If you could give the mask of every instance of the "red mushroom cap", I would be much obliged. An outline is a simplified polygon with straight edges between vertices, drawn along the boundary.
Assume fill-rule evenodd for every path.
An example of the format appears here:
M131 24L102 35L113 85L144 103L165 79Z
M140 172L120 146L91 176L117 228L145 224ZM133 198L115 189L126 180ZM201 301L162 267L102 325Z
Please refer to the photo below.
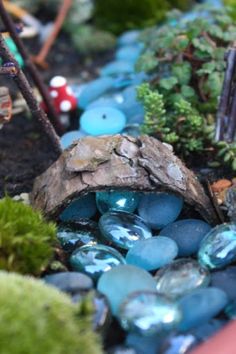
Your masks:
M61 76L55 76L55 77L51 79L49 89L50 94L53 99L55 108L58 113L67 113L77 108L77 100L72 91L70 87L69 87L65 78Z

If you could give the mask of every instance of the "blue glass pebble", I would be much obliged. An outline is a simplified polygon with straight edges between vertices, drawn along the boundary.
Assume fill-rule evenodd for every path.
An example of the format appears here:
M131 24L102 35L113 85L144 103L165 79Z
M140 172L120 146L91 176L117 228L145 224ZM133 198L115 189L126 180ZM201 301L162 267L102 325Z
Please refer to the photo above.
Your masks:
M115 80L110 77L102 77L104 78L99 78L88 83L82 90L79 97L79 107L83 109L86 109L89 104L104 94L108 92L113 88L114 81Z
M215 269L222 268L226 266L236 260L236 224L231 223L227 224L223 224L212 229L205 237L201 243L198 255L199 262L203 265L211 269Z
M58 273L45 276L43 279L46 283L57 288L61 291L68 293L71 295L91 290L93 287L93 282L91 278L86 275L82 273L76 272L60 272L62 273Z
M160 346L162 341L161 336L156 335L152 336L141 336L135 333L128 333L127 337L126 338L126 344L129 345L135 349L137 354L155 354L159 353Z
M136 62L142 50L142 47L138 45L131 45L127 46L124 46L118 49L116 53L116 58L117 60L121 60L133 62Z
M97 289L106 296L110 305L113 315L117 315L121 304L129 294L138 291L142 291L146 290L151 291L155 291L156 283L152 276L146 271L140 268L134 266L128 265L120 265L102 274L98 281Z
M155 292L142 291L136 293L130 294L121 305L118 316L121 326L128 331L137 333L144 336L150 336L170 331L176 328L181 319L181 312L177 304L171 301L167 298Z
M133 213L137 207L139 200L139 193L134 192L120 191L110 191L106 192L97 192L96 195L96 201L97 207L101 214L103 214L111 210L125 211L128 212Z
M207 287L210 281L210 274L206 269L199 265L197 261L193 259L188 259L182 258L174 261L170 264L164 267L158 271L155 277L157 281L157 291L163 294L172 298L177 298L186 294L197 288L202 287Z
M72 251L76 248L74 247L79 247L85 245L93 245L97 244L99 233L97 230L81 229L81 227L76 228L69 225L59 225L57 233L57 237L62 247L65 251Z
M166 339L163 343L160 351L159 354L185 354L189 353L189 350L193 349L198 343L197 339L191 334L180 334L178 335L173 335Z
M177 243L179 250L178 256L183 257L192 255L198 252L200 244L202 240L211 229L211 226L207 223L201 220L193 219L185 219L183 220L179 220L173 223L169 224L160 231L159 235L163 235L168 237L172 239Z
M158 193L154 194L150 193L144 195L141 199L138 208L138 213L149 226L153 229L161 229L170 223L176 220L180 213L182 209L183 205L183 198L172 194L164 193Z
M134 348L122 345L121 346L117 346L109 349L110 350L106 353L109 354L138 354L136 350Z
M230 266L225 269L216 271L211 273L211 286L219 288L226 292L227 295L230 301L232 301L236 299L236 266Z
M116 60L107 64L100 70L100 74L102 77L113 76L118 76L124 74L132 74L134 71L134 63L133 63L129 61L120 60Z
M178 328L182 331L186 331L204 324L219 313L228 303L228 299L226 293L220 289L211 287L209 288L197 289L181 298L179 302L180 308L183 314L183 318Z
M114 245L124 249L129 249L134 246L135 242L142 239L147 239L153 236L152 235L151 231L141 218L133 214L125 212L116 211L108 212L102 215L99 221L99 226L101 233L103 237Z
M141 130L139 124L132 124L130 125L131 124L127 125L126 126L122 132L123 135L127 135L135 137L137 137L141 135Z
M126 256L126 260L127 264L131 264L137 266L146 270L151 271L162 267L170 263L177 256L178 252L178 248L176 243L170 239L166 237L162 236L153 237L148 239L136 241L134 245L128 252Z
M70 263L73 270L79 271L83 272L87 274L95 280L96 280L105 272L118 265L126 263L122 255L116 250L108 246L102 245L86 245L88 246L83 246L75 250L72 254L70 258Z
M228 305L225 310L225 312L229 319L236 320L236 300L232 300L234 301L231 301Z
M96 136L101 135L110 135L120 133L124 128L126 124L126 118L124 114L119 110L111 107L107 107L99 107L90 109L86 111L81 115L80 120L81 129L86 133L90 135Z
M131 30L124 32L118 39L118 44L122 46L124 45L128 45L132 44L137 43L139 35L140 35L140 31L138 30Z
M82 218L88 218L88 219L92 217L96 214L97 209L96 207L95 196L93 193L89 193L89 194L74 200L69 205L60 215L60 220L64 222L76 221Z
M121 103L117 100L119 100L119 98L116 97L118 96L111 95L103 96L92 102L88 105L86 109L91 109L103 107L109 107L117 109L120 109ZM120 101L121 100L123 100L123 98L120 94Z
M75 141L86 135L84 132L77 130L79 131L71 131L66 133L61 137L60 141L62 149L66 149L68 147Z
M202 341L206 341L209 338L215 334L225 326L227 322L226 320L218 319L211 319L210 321L195 328L191 330L191 334L193 334L196 338L198 340L202 342Z

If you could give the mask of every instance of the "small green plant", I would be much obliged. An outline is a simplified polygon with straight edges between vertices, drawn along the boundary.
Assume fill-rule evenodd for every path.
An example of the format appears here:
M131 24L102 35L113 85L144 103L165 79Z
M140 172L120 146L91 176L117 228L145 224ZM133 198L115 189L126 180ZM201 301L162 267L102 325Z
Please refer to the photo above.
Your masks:
M222 142L217 143L218 153L217 152L217 157L222 160L225 163L231 167L233 171L236 171L236 142L228 143L224 141L220 141Z
M45 222L40 212L34 211L31 207L19 202L15 201L8 197L6 197L0 200L0 269L17 272L25 274L31 274L38 275L47 267L53 255L53 247L56 241L56 226L52 223Z
M42 281L12 273L0 271L0 306L1 322L0 326L1 352L5 354L21 354L25 353L38 354L79 354L101 354L102 350L97 335L92 331L91 314L91 310L92 306L89 300L74 305L66 294L61 293L55 288L45 285Z

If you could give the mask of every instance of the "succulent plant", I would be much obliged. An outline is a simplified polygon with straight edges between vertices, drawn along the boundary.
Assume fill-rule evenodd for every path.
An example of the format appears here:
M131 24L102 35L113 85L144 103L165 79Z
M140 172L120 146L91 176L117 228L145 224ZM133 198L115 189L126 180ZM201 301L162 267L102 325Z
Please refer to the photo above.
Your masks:
M89 303L82 302L76 305L72 304L70 298L56 289L46 285L39 280L11 273L0 271L0 303L1 323L0 327L1 349L2 353L7 354L16 354L29 353L40 354L44 353L57 354L83 354L101 354L102 350L97 336L92 330L90 307Z

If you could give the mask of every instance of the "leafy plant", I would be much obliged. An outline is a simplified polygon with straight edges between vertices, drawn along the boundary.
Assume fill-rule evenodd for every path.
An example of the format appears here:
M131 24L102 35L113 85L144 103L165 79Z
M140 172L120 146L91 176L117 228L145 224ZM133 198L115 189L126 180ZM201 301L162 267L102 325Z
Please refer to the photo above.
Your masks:
M137 64L137 70L151 73L151 86L141 86L138 97L143 101L146 113L143 131L156 135L164 141L172 143L179 154L187 156L191 153L206 150L215 151L218 147L213 140L213 127L219 99L221 92L226 64L224 60L224 55L227 49L236 37L236 27L226 8L218 10L208 8L209 14L208 19L201 16L190 22L183 23L179 18L174 27L170 22L158 28L149 29L142 32L141 39L146 46ZM235 157L235 149L233 145L228 144L228 149L221 150L225 161L231 164ZM197 7L196 11L205 11L205 7ZM236 163L232 164L233 168L236 169Z
M53 255L53 245L55 245L56 235L56 226L52 223L46 223L39 211L34 211L31 207L15 201L8 197L6 197L0 200L0 269L11 271L14 271L25 274L32 274L36 275L41 273L48 265Z
M7 354L16 354L29 353L40 354L44 353L57 354L83 354L101 354L102 352L98 337L92 330L90 302L86 301L75 305L71 302L70 298L66 295L36 279L2 271L0 273L0 304L1 322L0 326L1 348L2 353Z

